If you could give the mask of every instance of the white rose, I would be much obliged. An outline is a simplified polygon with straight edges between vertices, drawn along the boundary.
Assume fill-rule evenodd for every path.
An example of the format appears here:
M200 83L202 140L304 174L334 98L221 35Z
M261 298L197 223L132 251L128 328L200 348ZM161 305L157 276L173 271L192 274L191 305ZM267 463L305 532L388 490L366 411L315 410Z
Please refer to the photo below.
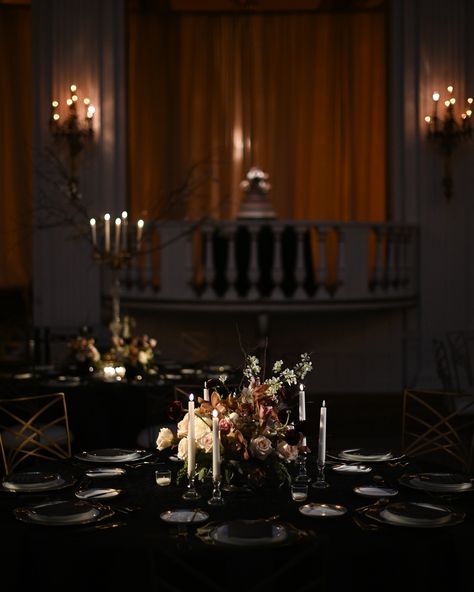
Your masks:
M160 429L156 442L157 449L160 451L171 446L174 439L174 435L171 429L164 427Z
M277 455L282 459L288 462L296 460L298 456L298 446L293 446L284 441L279 441L277 445Z
M186 413L182 420L177 424L177 434L178 438L181 438L187 436L188 432L189 415L190 414Z
M209 424L210 420L207 418L202 417L196 414L195 419L195 437L196 441L200 440L204 436L211 431L211 425Z
M197 446L201 449L205 451L207 453L211 452L211 451L213 447L213 435L211 431L210 431L206 433L203 436L197 440Z
M228 417L228 418L234 425L238 423L239 419L239 417L238 413L234 412L232 412Z
M272 452L272 444L270 440L264 436L259 436L251 440L250 445L250 449L254 457L263 460Z
M186 460L187 458L187 437L183 437L179 442L177 456L182 460Z

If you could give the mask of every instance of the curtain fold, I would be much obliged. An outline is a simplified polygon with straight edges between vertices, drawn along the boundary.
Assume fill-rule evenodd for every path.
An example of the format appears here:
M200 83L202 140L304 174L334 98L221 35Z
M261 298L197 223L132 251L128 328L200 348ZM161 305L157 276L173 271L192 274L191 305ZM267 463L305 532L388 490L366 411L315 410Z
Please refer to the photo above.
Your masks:
M252 165L267 171L272 188L269 195L279 218L354 221L384 221L386 212L386 68L385 13L382 9L350 12L328 12L231 14L155 11L149 2L146 9L131 11L129 18L129 174L131 208L135 216L235 218L243 195L239 185Z
M21 6L0 6L0 199L0 289L21 288L27 287L31 280L31 221L32 199L32 101L31 8Z

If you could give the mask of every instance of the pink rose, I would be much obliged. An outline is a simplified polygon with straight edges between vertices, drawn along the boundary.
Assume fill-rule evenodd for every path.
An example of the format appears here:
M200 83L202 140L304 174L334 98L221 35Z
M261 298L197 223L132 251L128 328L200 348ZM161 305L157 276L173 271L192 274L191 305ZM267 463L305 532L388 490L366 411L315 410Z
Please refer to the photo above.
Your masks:
M250 445L250 449L253 456L258 459L263 460L273 451L272 444L270 440L264 436L259 436L251 440Z

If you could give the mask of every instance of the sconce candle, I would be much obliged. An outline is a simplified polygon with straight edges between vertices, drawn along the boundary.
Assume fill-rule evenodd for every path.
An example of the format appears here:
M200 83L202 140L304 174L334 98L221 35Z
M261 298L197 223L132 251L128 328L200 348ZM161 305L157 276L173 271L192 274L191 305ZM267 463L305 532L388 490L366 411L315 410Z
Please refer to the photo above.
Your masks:
M457 120L454 110L456 103L456 99L453 95L454 89L453 85L447 86L448 98L444 100L445 112L441 119L438 114L438 103L440 99L440 95L437 91L433 92L432 96L434 103L433 114L425 116L425 121L427 124L427 132L428 140L434 143L439 149L443 157L444 167L444 173L442 181L445 198L450 199L453 193L453 185L451 169L451 159L455 148L461 141L471 139L472 135L471 119L472 111L469 107ZM473 100L470 96L467 100L468 107L472 104Z

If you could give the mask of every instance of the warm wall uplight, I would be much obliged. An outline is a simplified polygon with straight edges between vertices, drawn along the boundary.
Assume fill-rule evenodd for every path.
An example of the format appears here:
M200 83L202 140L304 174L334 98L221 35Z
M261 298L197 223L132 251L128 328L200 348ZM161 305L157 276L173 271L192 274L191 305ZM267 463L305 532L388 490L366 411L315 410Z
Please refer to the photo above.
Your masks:
M453 185L451 167L452 154L455 148L461 141L472 139L472 126L471 122L473 98L469 97L466 101L466 108L458 118L454 110L456 103L456 97L453 96L454 88L452 84L447 87L448 97L444 101L445 110L441 117L438 114L438 105L440 98L440 93L436 91L433 92L432 97L434 103L432 116L428 115L424 118L427 125L427 132L428 140L434 143L438 148L443 156L444 172L442 181L445 198L450 199L453 194Z

